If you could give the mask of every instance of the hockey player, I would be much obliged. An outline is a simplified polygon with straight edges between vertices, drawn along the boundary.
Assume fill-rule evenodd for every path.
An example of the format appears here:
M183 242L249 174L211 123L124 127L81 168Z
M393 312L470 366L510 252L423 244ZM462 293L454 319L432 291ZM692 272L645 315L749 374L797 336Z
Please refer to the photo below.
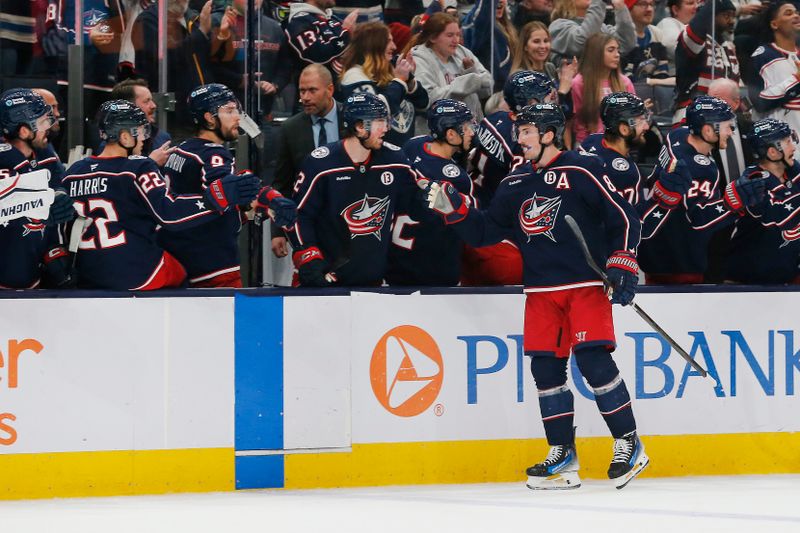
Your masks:
M0 225L0 289L10 288L21 289L38 287L44 278L44 287L67 287L74 283L70 268L71 264L58 225L69 221L76 215L68 194L56 187L56 195L47 220L41 220L24 217L8 220ZM50 158L40 159L39 153L48 153L47 132L54 122L51 109L40 96L27 89L11 89L0 95L0 131L6 142L0 145L0 179L14 178L20 174L30 172L49 165ZM5 188L0 191L1 198L14 190ZM9 186L13 180L7 180L4 185Z
M800 284L800 266L797 261L800 256L800 164L795 159L798 137L787 123L770 118L756 122L748 139L758 160L758 164L745 169L744 176L750 179L766 178L766 202L747 209L747 215L738 219L731 239L727 261L727 279L743 283L756 284Z
M720 190L719 171L711 155L712 149L724 149L735 125L735 116L728 104L715 97L699 95L686 110L686 126L671 131L659 156L659 163L653 175L652 196L639 205L643 225L640 258L648 283L682 284L689 283L701 283L707 266L707 248L714 231L731 224L744 213L746 207L759 204L764 198L765 183L763 179L736 179Z
M222 143L238 139L241 108L233 92L224 85L213 83L198 87L188 96L188 106L196 127L196 136L185 141L173 150L164 167L164 172L173 193L202 195L213 181L235 174L235 162L231 153ZM183 232L165 232L159 234L159 243L185 266L191 287L242 287L238 235L242 225L242 211L236 203L243 204L246 212L253 197L240 196L238 201L224 205L224 214L209 223ZM292 226L295 216L295 204L269 187L265 187L258 196L262 211L269 206L275 215L275 223L280 226ZM252 173L244 173L252 180L259 181Z
M392 240L391 225L396 212L400 211L414 216L412 200L418 190L412 168L400 149L383 141L388 128L389 112L383 99L369 92L350 95L344 104L343 119L346 135L343 141L318 147L303 162L295 187L298 217L294 232L290 233L295 251L293 257L301 286L327 286L334 283L347 286L367 286L381 284L385 274L389 246Z
M649 130L649 114L642 100L631 93L619 92L605 96L601 101L600 116L604 126L604 132L589 135L581 144L582 149L600 157L605 164L607 174L613 189L620 193L631 205L637 205L644 184L638 167L629 154L634 146L644 144L644 134Z
M386 278L390 285L429 285L452 286L459 284L462 243L458 236L437 217L427 217L422 221L412 218L406 213L398 212L394 224ZM443 98L433 103L428 111L428 124L431 135L412 138L404 146L403 151L410 161L419 180L438 181L447 180L474 203L472 182L465 170L460 167L453 158L459 153L466 152L470 147L476 127L472 113L463 102Z
M601 159L585 152L562 151L565 119L559 105L537 104L525 108L517 115L518 141L528 162L502 181L488 210L482 211L469 207L464 196L448 183L430 185L428 194L429 204L468 242L475 246L490 244L512 234L523 255L526 299L524 335L524 350L531 358L531 369L539 395L540 410L550 450L546 459L527 469L528 487L536 489L573 488L580 486L573 425L573 394L567 386L568 355L574 354L581 373L593 389L599 410L615 439L613 457L607 474L620 489L645 468L649 461L637 433L629 393L611 356L615 343L611 303L630 305L636 291L638 266L635 253L639 240L640 224L634 208L609 187ZM581 227L597 263L605 264L611 298L610 303L597 274L586 263L577 240L563 218L569 213Z
M147 116L135 105L122 99L103 103L99 112L99 134L106 144L100 155L85 158L70 166L63 181L80 215L91 218L92 222L81 239L77 256L79 286L119 290L151 290L182 285L187 276L181 263L157 244L156 229L175 231L213 222L222 218L227 207L253 199L259 188L259 180L251 175L226 176L211 182L201 195L173 195L155 161L140 155L149 131Z

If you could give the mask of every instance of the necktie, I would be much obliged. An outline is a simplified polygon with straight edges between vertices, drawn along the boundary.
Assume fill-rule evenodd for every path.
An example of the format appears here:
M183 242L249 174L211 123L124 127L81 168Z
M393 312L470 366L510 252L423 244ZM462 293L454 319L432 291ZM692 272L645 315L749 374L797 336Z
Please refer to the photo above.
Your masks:
M317 147L323 146L323 145L327 144L327 135L325 125L329 120L325 118L319 118L317 122L319 126L320 130L318 136L318 140Z

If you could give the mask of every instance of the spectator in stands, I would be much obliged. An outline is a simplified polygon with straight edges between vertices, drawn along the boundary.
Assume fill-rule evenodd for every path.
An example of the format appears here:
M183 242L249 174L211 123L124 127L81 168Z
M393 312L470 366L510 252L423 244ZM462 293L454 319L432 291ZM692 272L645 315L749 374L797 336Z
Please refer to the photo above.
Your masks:
M800 74L797 69L800 55L796 42L800 33L800 14L793 2L780 1L769 6L763 15L762 44L752 54L752 66L756 75L755 83L750 92L751 98L760 118L771 117L785 122L796 131L800 131ZM800 150L796 150L795 157L800 161Z
M626 92L635 94L634 87L630 79L620 73L620 51L619 44L616 38L606 33L598 33L588 39L586 43L586 48L580 61L579 72L574 78L572 88L573 110L575 117L574 128L575 134L574 143L580 143L589 134L603 131L603 126L599 119L600 103L603 97L614 92Z
M473 52L482 64L492 71L494 79L494 90L501 90L510 73L513 61L513 54L517 47L518 38L517 32L512 23L507 8L507 0L477 0L470 12L465 16L462 22L462 30L463 44ZM493 27L493 35L489 28ZM493 25L492 16L495 20Z
M625 0L610 0L614 10L615 22L614 26L604 24L606 13L606 3L602 0L556 0L550 27L554 63L558 64L562 58L571 59L582 54L588 39L600 31L614 36L619 44L621 54L626 55L636 46L636 40L634 26L628 9L625 4Z
M699 10L679 36L679 43L676 49L676 84L677 88L676 111L672 121L678 123L684 118L686 106L699 94L707 94L708 88L713 79L723 77L738 83L740 79L739 65L734 44L729 38L734 26L736 10L731 0L714 0L715 4L708 0ZM712 42L712 29L715 34L716 41Z
M367 22L358 26L352 37L350 45L342 58L343 74L340 82L342 100L356 92L370 92L383 95L389 106L391 117L390 129L384 140L398 146L403 146L407 140L414 136L415 108L428 108L427 90L413 78L416 67L413 56L410 52L395 58L396 47L388 27L380 22Z
M553 0L517 0L511 8L511 13L512 21L517 30L521 30L530 22L537 21L545 25L549 25L554 5Z
M112 91L110 100L126 100L134 104L146 114L150 128L150 137L145 141L141 155L151 157L159 167L163 166L169 156L171 137L167 132L158 128L156 117L157 106L146 81L142 79L127 79L117 84Z
M698 0L669 0L667 6L671 15L662 19L657 26L661 33L662 37L661 41L665 46L670 66L670 74L674 74L675 68L675 50L681 33L697 12L698 6Z
M312 64L304 68L299 79L299 93L303 111L291 117L282 124L278 134L275 176L273 187L287 197L292 196L298 171L304 158L316 148L322 145L338 141L343 138L343 130L341 105L333 99L334 89L333 80L329 70L324 65ZM281 229L273 225L271 248L275 256L280 258L288 255L287 238Z
M623 58L623 71L633 82L644 81L649 78L665 78L669 76L669 63L666 49L662 42L663 37L659 29L652 25L655 5L653 0L626 0L636 30L637 46Z
M492 77L473 53L459 43L460 31L457 20L450 15L443 13L436 13L425 22L420 33L415 36L409 43L414 60L417 66L415 73L417 80L428 91L429 103L444 98L449 98L464 101L477 121L483 118L480 99L490 97L492 89ZM422 132L427 126L425 117L417 117L417 129Z

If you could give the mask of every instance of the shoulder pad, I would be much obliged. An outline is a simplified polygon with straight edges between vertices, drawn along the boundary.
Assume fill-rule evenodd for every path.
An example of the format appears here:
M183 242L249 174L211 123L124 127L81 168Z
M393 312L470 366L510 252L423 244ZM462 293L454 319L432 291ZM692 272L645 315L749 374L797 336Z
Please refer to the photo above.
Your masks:
M315 149L310 153L311 156L315 158L321 159L326 157L330 154L330 150L327 146L323 146Z
M384 146L391 150L395 151L399 151L400 149L399 147L391 143L384 141L383 143L383 147Z
M7 143L0 143L0 152L3 152L11 150L13 148L12 145L11 145Z

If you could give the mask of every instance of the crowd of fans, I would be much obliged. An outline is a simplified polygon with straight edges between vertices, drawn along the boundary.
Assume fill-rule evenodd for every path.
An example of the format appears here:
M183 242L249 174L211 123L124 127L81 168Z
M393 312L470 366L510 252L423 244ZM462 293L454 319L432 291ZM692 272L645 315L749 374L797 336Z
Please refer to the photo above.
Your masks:
M539 100L559 103L567 119L563 148L578 149L591 135L604 132L600 103L612 92L639 95L646 104L648 124L630 153L645 181L671 128L682 126L687 108L698 95L712 94L727 102L736 114L738 127L731 141L714 145L709 155L719 169L719 190L737 179L754 158L748 139L751 120L772 117L800 130L800 58L797 45L800 17L795 2L744 0L482 0L468 4L447 0L312 0L283 3L256 1L256 76L246 77L246 0L167 0L166 35L159 35L158 3L151 0L83 1L84 99L88 145L98 154L106 146L94 117L103 102L125 100L143 110L150 132L140 151L163 170L184 141L198 135L198 121L189 106L196 88L218 83L228 87L239 102L257 102L250 112L268 139L259 155L259 177L290 199L301 185L304 160L312 151L353 134L343 122L342 104L351 96L369 92L385 99L390 117L384 141L402 147L416 136L430 134L429 109L444 98L465 103L476 123L471 146L453 151L452 161L471 176L475 201L485 208L491 201L494 186L522 159L511 142L493 155L486 143L494 132L499 145L514 138L515 110L506 91L516 73L538 73L552 82L553 92ZM4 129L5 141L54 175L64 175L68 148L61 122L67 114L68 47L76 41L74 4L68 0L0 1L0 70L3 91L22 86L37 87L55 121L45 128L47 139L34 138L33 150L20 149L20 129ZM521 265L513 245L500 243L490 254L464 248L462 284L521 283ZM720 231L707 250L709 268L690 277L658 278L659 282L739 281L726 275L724 266L735 225ZM161 62L168 62L167 91L175 94L175 109L169 115L167 131L158 129L155 99ZM276 258L291 256L291 242L282 228L273 223L271 248ZM658 252L648 254L649 267L660 273ZM166 58L159 57L159 39L166 39ZM480 262L503 265L500 269L481 268ZM224 134L212 139L213 143L231 141ZM800 231L783 235L791 244ZM14 260L3 252L3 263ZM780 282L797 282L795 275ZM0 169L6 177L14 169Z

